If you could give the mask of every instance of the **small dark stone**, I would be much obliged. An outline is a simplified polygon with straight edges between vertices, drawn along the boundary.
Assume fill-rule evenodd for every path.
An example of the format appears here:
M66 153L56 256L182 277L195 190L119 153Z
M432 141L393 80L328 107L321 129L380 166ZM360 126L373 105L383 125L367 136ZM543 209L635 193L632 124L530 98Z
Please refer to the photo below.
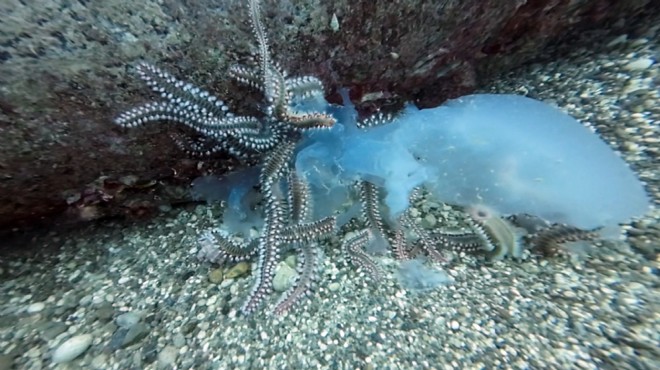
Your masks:
M418 325L414 323L409 321L405 321L401 326L401 330L408 331L414 330L416 329Z
M373 333L369 335L370 339L372 343L384 343L381 336L377 333Z
M228 315L231 309L230 305L227 303L223 305L221 309L221 314L225 316Z
M106 351L111 352L113 352L120 348L122 345L126 336L128 329L125 329L121 328L116 331L113 334L106 348Z
M190 270L181 275L181 280L185 281L189 279L190 278L195 275L194 271Z
M47 340L51 340L58 336L60 334L67 330L67 325L61 322L52 322L47 324L43 330L42 334L42 338Z
M128 329L121 345L122 348L124 348L140 341L148 335L150 330L149 326L141 322L134 325Z
M16 321L16 317L12 315L2 315L4 316L0 316L0 328L5 328L10 327L14 325Z
M158 354L157 345L157 339L153 338L152 338L143 346L142 351L142 357L144 362L146 363L150 363L154 362L157 358Z
M183 327L182 332L185 335L190 333L196 329L197 325L197 323L195 322L189 322Z
M95 313L98 320L105 322L109 321L113 316L115 311L113 307L110 305L105 305L103 306L98 308Z
M0 51L0 63L4 62L12 58L11 52L10 54L8 51Z

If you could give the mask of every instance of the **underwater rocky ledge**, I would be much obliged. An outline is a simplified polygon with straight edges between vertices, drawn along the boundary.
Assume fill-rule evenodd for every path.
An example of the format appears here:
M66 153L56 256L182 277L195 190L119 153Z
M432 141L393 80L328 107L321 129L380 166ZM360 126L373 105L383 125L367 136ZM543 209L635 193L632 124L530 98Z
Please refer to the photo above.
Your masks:
M108 1L103 2L59 1L40 3L39 7L13 0L0 5L0 123L0 231L54 224L65 225L111 216L148 217L187 200L186 184L209 167L231 169L236 164L222 160L212 163L187 160L171 147L166 130L154 128L150 135L128 136L109 122L123 107L144 100L145 93L131 74L139 60L147 60L216 92L239 110L253 105L256 98L229 84L224 74L230 63L248 56L253 44L246 23L247 15L241 1L176 1L142 2ZM378 107L396 106L408 100L427 107L485 86L485 81L532 60L553 58L546 47L565 40L571 45L584 31L609 28L613 34L633 34L641 16L647 15L644 22L653 23L648 14L658 14L657 3L646 0L626 1L516 2L497 0L487 1L433 2L419 0L395 2L381 8L371 1L346 1L265 2L266 22L278 61L293 74L311 74L320 78L336 103L336 88L348 87L357 106L368 113Z

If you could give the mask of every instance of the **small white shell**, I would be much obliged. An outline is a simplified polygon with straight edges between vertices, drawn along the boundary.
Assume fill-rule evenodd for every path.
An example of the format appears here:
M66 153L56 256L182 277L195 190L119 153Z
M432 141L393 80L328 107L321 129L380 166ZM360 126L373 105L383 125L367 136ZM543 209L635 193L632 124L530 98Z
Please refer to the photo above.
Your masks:
M330 26L330 27L334 33L338 31L340 27L338 19L336 13L333 13L333 15L331 19Z

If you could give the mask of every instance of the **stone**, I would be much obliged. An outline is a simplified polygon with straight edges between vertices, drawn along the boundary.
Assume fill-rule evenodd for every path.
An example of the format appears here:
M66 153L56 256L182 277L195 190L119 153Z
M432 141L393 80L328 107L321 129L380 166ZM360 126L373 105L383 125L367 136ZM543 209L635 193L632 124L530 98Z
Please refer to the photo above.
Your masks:
M246 262L243 261L230 268L224 276L228 279L234 279L245 275L249 272L250 268L250 265Z
M218 284L222 283L224 277L224 273L222 268L213 268L209 273L208 278L210 282L214 284Z
M41 311L45 308L45 303L41 302L36 302L31 304L26 308L27 313L32 314L37 313Z
M68 362L74 359L79 356L83 353L88 349L92 342L92 336L88 334L84 334L82 335L77 335L68 339L59 346L54 352L52 358L53 362L58 363L63 363Z
M290 288L297 275L297 271L284 262L283 262L278 264L275 275L273 278L273 289L278 292L283 292Z
M651 58L642 57L630 62L624 66L624 69L631 71L636 71L643 70L647 69L653 65L655 61Z
M125 312L127 313L120 314L115 320L116 324L120 327L125 328L129 328L138 323L141 319L141 315L135 312Z
M157 360L157 367L160 369L166 369L171 368L174 364L176 360L178 353L178 349L173 346L166 346L158 353Z

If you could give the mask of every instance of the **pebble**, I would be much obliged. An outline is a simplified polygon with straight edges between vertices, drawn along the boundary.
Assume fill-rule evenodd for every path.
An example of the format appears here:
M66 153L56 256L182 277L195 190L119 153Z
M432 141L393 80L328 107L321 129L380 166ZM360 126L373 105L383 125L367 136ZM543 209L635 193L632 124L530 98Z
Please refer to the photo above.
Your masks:
M88 334L84 334L82 335L77 335L68 339L57 348L54 352L52 358L53 362L58 363L63 363L68 362L74 359L79 356L83 353L88 349L92 342L92 336Z
M244 276L248 273L250 269L250 265L246 262L239 262L239 263L230 268L224 276L228 279L233 279Z
M173 338L173 345L178 348L179 348L183 347L186 343L186 340L184 336L180 333L176 333Z
M437 222L437 221L436 217L432 214L427 214L422 220L421 224L423 228L428 229L432 229L436 226Z
M63 333L68 329L67 325L61 322L55 321L47 324L43 329L42 338L46 340L50 340L55 339L59 335Z
M209 281L214 284L221 284L224 278L224 273L222 268L214 268L209 272L208 277Z
M96 308L96 309L95 313L97 318L102 321L106 321L110 320L113 316L115 312L114 308L110 305L109 304Z
M643 70L647 69L652 66L655 62L653 59L649 58L639 58L629 63L624 66L624 69L631 71L636 71Z
M117 317L115 321L118 326L124 328L129 328L136 324L140 321L141 317L141 315L135 312L128 312L117 316Z
M40 312L45 308L45 303L43 302L36 302L31 304L26 308L27 313L32 314Z
M146 324L142 323L137 323L129 328L125 333L121 341L121 347L124 348L130 345L138 342L148 335L150 328Z
M104 353L101 353L93 358L90 365L93 369L98 370L104 370L108 368L108 355Z
M174 364L177 358L178 350L176 347L167 345L158 353L157 362L157 367L160 369L164 369L171 368Z
M295 279L298 274L296 270L290 266L285 262L280 262L276 268L276 272L273 281L273 289L277 292L283 292L290 288L295 280Z

